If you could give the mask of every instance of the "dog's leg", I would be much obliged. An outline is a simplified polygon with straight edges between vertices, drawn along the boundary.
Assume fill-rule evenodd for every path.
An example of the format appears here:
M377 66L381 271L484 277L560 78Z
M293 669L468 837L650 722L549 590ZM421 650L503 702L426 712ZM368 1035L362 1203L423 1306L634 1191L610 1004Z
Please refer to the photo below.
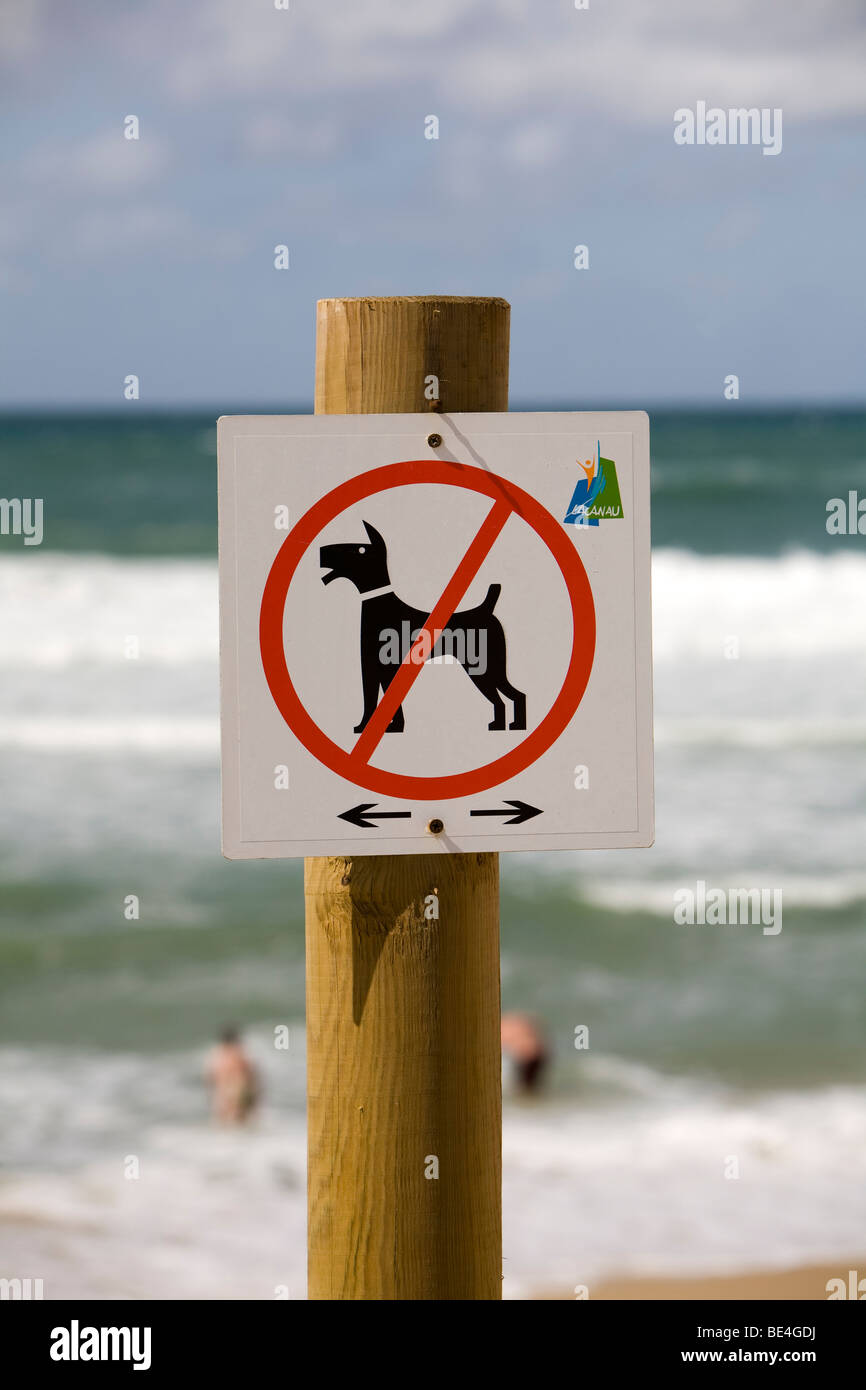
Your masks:
M504 730L506 726L505 721L505 705L495 688L488 691L484 691L486 697L491 703L493 707L493 719L488 725L488 729L496 731Z
M502 730L506 728L505 718L506 708L498 692L495 679L488 673L479 674L464 668L475 686L480 692L491 704L493 708L493 719L488 725L489 730Z
M400 705L393 716L386 728L386 732L404 732L404 714L402 705ZM379 678L383 695L390 683L396 673L394 669L384 668Z
M380 678L378 666L368 659L364 659L365 655L362 649L362 683L364 706L361 722L354 727L354 732L359 734L363 731L376 709L380 682Z
M508 688L506 673L506 646L503 628L495 616L484 614L485 623L476 628L467 623L466 630L475 635L474 656L478 664L474 667L462 658L462 663L467 674L477 688L493 706L493 717L487 728L493 731L501 731L506 729L505 715L506 709L499 690Z
M386 732L398 732L402 733L404 730L404 718L403 707L400 705L386 728Z
M508 728L515 730L526 730L526 695L506 680L500 684L500 692L513 702L513 716Z

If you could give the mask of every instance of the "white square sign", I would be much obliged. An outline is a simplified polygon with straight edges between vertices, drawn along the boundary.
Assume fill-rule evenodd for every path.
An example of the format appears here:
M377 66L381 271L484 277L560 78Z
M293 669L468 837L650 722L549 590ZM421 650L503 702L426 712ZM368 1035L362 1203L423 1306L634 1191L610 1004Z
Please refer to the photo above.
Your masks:
M221 646L223 854L234 858L649 846L653 839L652 726L648 416L644 413L544 413L222 417L218 426Z

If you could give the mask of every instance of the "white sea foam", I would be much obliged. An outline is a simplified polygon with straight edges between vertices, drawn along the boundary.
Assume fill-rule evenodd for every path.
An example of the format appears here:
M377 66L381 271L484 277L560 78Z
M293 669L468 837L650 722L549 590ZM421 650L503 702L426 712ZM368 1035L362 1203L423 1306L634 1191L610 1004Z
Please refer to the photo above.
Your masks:
M855 1256L866 1216L866 1194L860 1177L866 1140L866 1087L844 1086L752 1096L659 1073L645 1066L590 1052L581 1057L584 1091L576 1100L504 1107L504 1264L506 1297L596 1283L610 1273L711 1272L789 1265ZM304 1298L305 1144L302 1096L303 1056L290 1059L297 1075L290 1095L281 1100L280 1064L262 1036L254 1050L264 1068L271 1105L249 1133L212 1131L203 1119L200 1054L121 1058L100 1054L5 1052L0 1060L2 1099L15 1141L0 1196L0 1221L8 1265L44 1278L46 1297L271 1298L279 1284L294 1298ZM140 1180L124 1178L125 1154L139 1157ZM740 1176L725 1177L734 1155Z
M724 882L731 883L731 865L742 865L741 883L783 884L786 902L836 906L860 897L864 812L863 749L866 733L862 694L866 666L866 555L796 553L777 559L709 557L668 550L654 556L657 782L657 842L649 864L636 853L581 856L582 892L592 900L622 909L669 911L670 883L683 884L683 864L696 865L688 877L714 879L715 865L724 863ZM216 840L216 800L187 774L216 777L218 761L218 639L216 567L212 559L129 559L43 553L0 558L0 748L7 774L22 791L0 816L8 844L22 863L35 843L48 858L70 844L69 805L75 804L75 849L100 853L128 837L172 853L204 852ZM128 824L115 818L108 792L120 758L141 810ZM731 635L738 640L740 660L724 660L724 645ZM757 785L761 803L760 819L740 813L743 805L754 806ZM137 638L139 657L126 656L126 638Z
M131 559L46 552L36 555L4 556L0 568L0 663L7 667L33 667L56 672L84 662L106 665L130 664L128 638L138 640L138 665L184 665L201 661L216 662L218 652L217 564L209 559Z
M723 888L767 888L768 877L772 878L773 890L779 893L786 907L829 909L849 906L866 900L866 874L838 870L824 876L792 873L788 869L769 875L765 869L759 876L754 869L726 870L723 880L709 886ZM672 917L677 892L690 885L681 877L662 881L634 878L607 879L588 876L580 880L580 895L583 900L622 912L647 912L668 918Z
M16 717L0 717L0 746L58 753L136 753L196 759L216 759L219 746L219 724L216 717L180 717L94 718L51 715L42 717L21 715ZM656 719L655 724L655 746L693 746L767 749L821 747L857 747L866 744L866 720L773 719Z
M606 1276L622 1273L721 1273L847 1258L856 1252L866 1213L866 1198L859 1176L866 1135L866 1088L841 1086L814 1092L740 1097L695 1086L689 1096L656 1077L655 1096L639 1104L564 1106L542 1120L537 1112L514 1110L506 1114L503 1148L506 1294L520 1297L537 1287L595 1285Z
M718 556L707 557L669 550L655 553L653 567L654 652L655 661L674 661L690 655L718 658L732 638L737 640L740 659L791 657L806 662L825 654L866 652L866 554L794 552L778 558Z
M78 718L51 715L43 717L0 718L0 746L55 753L135 753L175 758L180 754L183 761L196 760L216 761L219 745L219 724L216 718L190 717L118 719Z
M818 747L856 747L866 743L866 719L848 718L695 718L654 720L655 745L708 746L768 749Z
M77 663L126 663L125 638L138 637L141 664L177 665L218 659L217 565L210 559L119 558L46 552L4 556L0 565L0 664L60 670ZM731 636L739 640L741 657L792 657L806 662L822 654L866 652L866 554L795 552L779 558L708 556L664 549L655 554L653 568L654 646L656 662L666 663L687 656L717 658Z

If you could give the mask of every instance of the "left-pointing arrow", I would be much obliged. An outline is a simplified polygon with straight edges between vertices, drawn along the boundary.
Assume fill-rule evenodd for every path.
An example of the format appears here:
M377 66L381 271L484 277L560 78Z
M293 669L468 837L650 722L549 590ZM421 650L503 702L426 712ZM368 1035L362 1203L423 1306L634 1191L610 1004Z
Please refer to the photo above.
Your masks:
M375 821L371 816L377 819L400 818L411 818L411 811L379 811L375 810L376 803L364 803L339 814L339 818L362 828L376 828Z

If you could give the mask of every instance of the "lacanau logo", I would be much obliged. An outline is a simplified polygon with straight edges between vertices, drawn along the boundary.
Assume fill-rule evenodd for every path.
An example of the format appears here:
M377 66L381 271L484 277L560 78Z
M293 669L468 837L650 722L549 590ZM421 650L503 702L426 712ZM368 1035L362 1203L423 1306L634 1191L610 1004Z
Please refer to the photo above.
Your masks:
M615 462L600 456L600 441L593 459L577 460L582 475L578 480L563 523L581 526L597 526L602 519L622 519L624 515Z

